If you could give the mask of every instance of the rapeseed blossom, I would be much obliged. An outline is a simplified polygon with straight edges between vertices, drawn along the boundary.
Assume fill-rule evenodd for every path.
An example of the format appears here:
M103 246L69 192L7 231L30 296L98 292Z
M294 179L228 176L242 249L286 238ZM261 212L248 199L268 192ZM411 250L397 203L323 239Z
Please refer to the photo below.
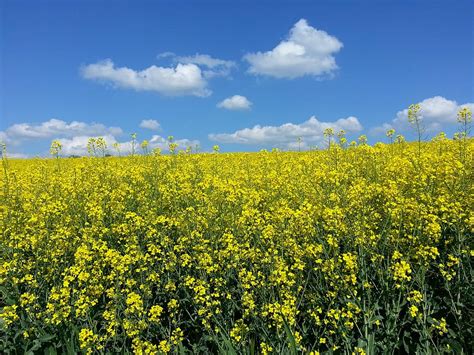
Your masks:
M348 145L344 132L327 128L324 134L329 149L305 152L221 153L217 145L213 154L182 152L171 136L168 141L172 154L148 151L149 145L145 140L140 145L143 155L136 151L136 135L132 135L132 157L106 157L106 140L95 138L89 142L90 157L70 159L60 158L61 146L55 142L50 150L55 159L8 160L0 185L0 352L54 349L58 352L158 354L188 352L207 353L228 352L265 354L298 352L312 354L337 352L354 354L395 352L427 353L456 346L468 349L471 340L468 313L472 306L473 216L473 140L463 136L454 142L442 134L432 141L413 145L392 130L386 131L391 144L368 145L366 136ZM467 133L472 118L468 111L461 111L459 119ZM410 120L415 124L422 124L417 107L411 107Z

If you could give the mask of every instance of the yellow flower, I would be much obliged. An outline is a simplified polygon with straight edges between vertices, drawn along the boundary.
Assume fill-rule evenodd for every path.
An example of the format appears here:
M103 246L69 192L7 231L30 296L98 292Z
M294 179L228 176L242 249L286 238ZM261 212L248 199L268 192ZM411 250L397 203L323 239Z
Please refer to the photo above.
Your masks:
M162 307L158 305L155 305L151 307L149 311L149 318L151 322L158 322L163 310L163 308Z
M397 283L396 287L399 288L403 282L409 281L411 280L411 276L410 275L412 271L410 265L406 261L402 260L392 265L393 278Z
M410 292L408 297L407 298L408 301L415 303L419 303L423 300L423 296L419 291L415 290Z
M162 352L167 353L169 353L171 351L171 347L168 341L164 340L161 340L159 344L159 348Z
M98 336L90 329L86 328L82 328L79 334L79 342L81 349L86 349L94 347L98 340Z
M272 353L273 349L274 348L264 342L263 341L260 345L262 355L267 355Z
M414 318L416 318L419 313L419 310L417 306L415 305L411 305L409 309L411 317Z
M14 323L14 322L19 320L19 317L16 311L18 307L17 305L13 305L11 306L6 306L1 310L0 311L0 320L4 320L3 321L7 327Z
M434 319L435 322L434 327L437 331L438 330L439 335L447 334L448 330L447 329L447 323L445 318L444 317L439 320Z
M143 302L141 298L137 293L133 292L132 292L130 293L129 293L126 300L127 308L126 313L131 314L141 315L143 311Z

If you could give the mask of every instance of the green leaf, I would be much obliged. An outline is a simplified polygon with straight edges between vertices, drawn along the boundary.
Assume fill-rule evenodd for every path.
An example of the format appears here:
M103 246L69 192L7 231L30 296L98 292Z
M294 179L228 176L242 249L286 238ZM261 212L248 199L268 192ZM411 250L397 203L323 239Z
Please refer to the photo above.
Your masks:
M237 355L237 353L229 338L225 336L223 336L223 338L225 345L226 349L225 354L232 355Z
M463 352L463 351L462 347L460 343L453 339L449 339L447 342L450 346L452 349L454 354L462 354Z
M250 355L255 355L255 338L253 335L250 340L250 347L249 351Z
M57 351L56 350L53 346L49 346L46 350L45 348L44 355L57 355Z
M369 355L371 354L375 354L375 347L376 349L375 342L375 334L373 333L369 334L368 337L367 352Z
M38 339L41 343L45 343L55 338L55 335L47 334L45 334L38 338Z
M286 321L286 319L284 323L285 327L285 331L288 339L290 343L290 352L292 355L296 355L297 353L297 348L295 339Z
M178 345L178 350L180 355L184 355L186 354L186 350L181 341Z
M25 352L28 354L34 354L36 350L40 349L41 347L41 342L37 339L36 338L33 342L33 346L28 350Z

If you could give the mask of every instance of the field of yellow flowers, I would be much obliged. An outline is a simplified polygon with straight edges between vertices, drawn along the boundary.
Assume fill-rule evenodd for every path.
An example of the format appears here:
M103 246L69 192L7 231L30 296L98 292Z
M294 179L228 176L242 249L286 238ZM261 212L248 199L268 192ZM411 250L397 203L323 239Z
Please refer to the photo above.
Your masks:
M450 140L441 135L432 142L352 145L344 148L334 144L330 149L304 152L214 153L41 159L3 160L0 208L0 352L5 353L203 353L285 354L290 353L470 353L473 349L474 288L473 283L474 180L472 139Z

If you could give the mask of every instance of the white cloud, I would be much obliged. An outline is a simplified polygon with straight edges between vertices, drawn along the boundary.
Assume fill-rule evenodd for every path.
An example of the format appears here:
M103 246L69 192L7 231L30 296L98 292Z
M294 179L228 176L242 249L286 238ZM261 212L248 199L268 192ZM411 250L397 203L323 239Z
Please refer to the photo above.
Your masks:
M176 54L170 51L166 51L168 52L164 52L157 55L158 60L159 59L164 58L170 58L170 57L172 58L176 57Z
M431 133L440 131L450 126L454 127L457 123L457 112L463 107L470 107L474 112L474 103L468 103L459 105L456 101L447 99L441 96L430 97L420 102L420 116L427 132ZM398 131L406 131L411 129L408 119L408 108L397 112L396 117L390 122L383 123L382 125L375 127L370 132L375 135L384 133L389 129L393 128Z
M149 120L142 120L139 126L140 127L146 129L154 130L158 130L161 128L159 122L155 120L151 119L147 119Z
M87 145L90 138L98 138L94 136L75 136L77 137L59 139L62 145L61 155L65 156L74 155L83 156L88 155ZM117 155L118 153L114 146L115 142L119 144L121 154L130 154L132 150L132 141L127 141L121 142L116 140L116 138L110 135L102 136L106 142L107 146L107 153L113 155ZM159 148L164 151L169 151L169 143L167 139L158 135L154 135L148 140L149 144L148 149L151 150L155 148ZM199 140L178 139L173 142L178 144L178 149L184 149L189 146L195 146L200 144ZM137 140L135 147L136 153L141 153L142 151L140 147L141 140Z
M235 95L233 96L225 99L219 103L218 102L217 107L226 109L231 110L247 110L251 108L252 103L244 96L239 95Z
M6 144L10 143L10 140L8 136L5 131L0 131L0 143Z
M159 148L163 150L169 150L168 144L169 146L169 144L168 140L161 136L157 135L153 135L151 139L149 141L149 145L150 149ZM178 149L185 149L189 146L195 147L195 146L200 144L201 143L197 140L182 139L178 139L173 141L174 143L178 144Z
M176 61L183 63L191 63L208 67L209 68L224 67L231 68L237 65L232 61L214 58L206 54L200 54L198 53L192 56L177 56Z
M26 154L20 153L11 153L7 151L6 156L8 157L6 158L19 159L26 159L30 157Z
M134 89L138 91L154 91L164 95L172 96L187 95L191 95L203 97L208 96L212 93L207 87L207 81L204 77L200 68L194 64L183 64L179 63L174 67L160 67L153 65L143 70L138 71L125 67L115 67L114 63L109 59L94 64L90 64L81 68L82 76L87 79L93 79L112 84L118 87Z
M0 132L0 139L3 139L7 142L14 142L31 139L44 139L58 136L69 137L80 135L106 135L108 134L116 136L123 133L121 128L117 127L108 127L102 124L96 123L89 123L74 121L68 123L62 120L56 119L51 119L37 125L33 125L28 123L23 123L15 124L7 128L4 132Z
M232 133L210 134L208 139L223 143L234 143L256 145L264 145L269 144L276 145L280 145L288 147L296 141L298 137L302 138L304 142L315 144L323 141L323 133L326 128L332 127L336 132L343 129L348 133L358 132L363 129L357 118L352 116L346 118L342 118L333 122L322 122L313 116L306 121L300 124L287 123L279 126L263 126L257 125L252 128L246 128Z
M87 149L87 145L90 138L95 138L102 137L105 141L108 147L107 152L113 155L117 154L117 150L113 147L114 143L119 143L121 153L128 154L132 151L132 145L131 141L120 141L116 138L124 133L120 127L108 127L102 124L96 123L87 124L89 123L75 121L68 123L64 121L56 119L52 119L36 125L32 125L28 123L15 124L9 127L4 131L0 131L0 143L6 143L9 158L15 156L8 149L9 146L18 146L25 142L33 140L50 140L57 139L62 145L61 155L65 156L74 155L83 156L88 154ZM168 140L158 135L153 135L150 139L142 138L149 140L149 150L158 147L164 151L168 150ZM175 140L178 145L178 149L184 149L188 146L192 146L199 145L199 141L184 138ZM141 121L140 127L155 130L161 129L159 122L155 120L150 119ZM141 152L140 144L142 140L141 137L136 143L135 152ZM24 155L16 154L15 157L25 157Z
M237 64L233 61L220 59L211 57L210 55L197 53L191 56L178 56L171 52L165 52L158 55L158 58L172 58L173 62L177 63L188 64L194 64L200 67L203 67L202 71L204 78L209 79L215 77L226 77L230 75L231 71Z
M392 124L388 123L383 123L382 125L374 127L370 129L370 134L374 136L383 135L390 129L393 129L394 127Z
M84 156L88 154L87 147L88 142L90 138L96 138L98 137L86 136L75 136L71 138L63 138L58 140L62 144L61 155L66 156L73 155ZM106 135L101 137L105 140L108 147L108 152L113 154L115 153L113 149L113 144L117 142L116 138L111 135Z
M315 76L330 75L338 68L334 56L344 45L335 37L330 35L326 32L310 26L305 19L300 19L291 29L287 39L279 43L276 47L269 51L245 54L244 58L250 65L249 72L258 75L265 75L280 78L295 78L307 75Z

